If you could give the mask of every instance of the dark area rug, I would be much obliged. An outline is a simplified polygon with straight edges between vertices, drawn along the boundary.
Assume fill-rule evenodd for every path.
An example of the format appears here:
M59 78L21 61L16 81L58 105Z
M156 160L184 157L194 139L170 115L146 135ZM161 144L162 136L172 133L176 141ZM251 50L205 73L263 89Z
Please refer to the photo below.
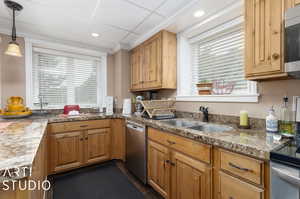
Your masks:
M130 182L126 175L123 174L115 164L114 162L109 162L103 164L80 169L70 172L62 174L51 176L52 185L53 191L53 199L145 199L144 195Z

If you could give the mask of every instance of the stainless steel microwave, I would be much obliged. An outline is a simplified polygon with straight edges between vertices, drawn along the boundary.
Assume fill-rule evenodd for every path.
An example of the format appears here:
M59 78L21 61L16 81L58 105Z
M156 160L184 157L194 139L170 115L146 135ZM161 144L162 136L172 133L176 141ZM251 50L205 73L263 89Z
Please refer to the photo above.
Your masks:
M296 7L288 9L285 16L285 71L291 76L298 78L300 78L300 6L296 6Z

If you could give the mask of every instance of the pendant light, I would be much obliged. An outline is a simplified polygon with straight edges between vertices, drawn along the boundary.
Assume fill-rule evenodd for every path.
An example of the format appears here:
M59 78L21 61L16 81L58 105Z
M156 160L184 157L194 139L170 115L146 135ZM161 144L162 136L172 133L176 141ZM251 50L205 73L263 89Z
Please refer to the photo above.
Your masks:
M15 12L17 11L21 11L23 8L23 6L15 2L9 0L5 0L5 3L8 8L12 9L13 13L13 22L12 33L11 38L12 36L12 40L13 41L9 42L8 47L5 53L7 55L15 56L19 57L23 57L22 56L19 44L16 41L17 36L16 35L15 18Z

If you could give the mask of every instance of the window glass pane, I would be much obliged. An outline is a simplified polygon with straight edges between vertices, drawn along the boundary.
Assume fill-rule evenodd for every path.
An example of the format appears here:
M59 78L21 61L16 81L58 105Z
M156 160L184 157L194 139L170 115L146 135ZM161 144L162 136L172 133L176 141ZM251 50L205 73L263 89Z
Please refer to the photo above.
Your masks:
M100 64L99 61L71 57L48 54L43 52L37 52L33 51L33 85L32 92L34 103L39 103L39 96L43 96L45 102L47 102L49 107L62 107L67 104L78 104L84 107L88 105L93 106L97 106L98 99L97 86L97 66Z
M226 29L211 36L192 44L192 80L193 94L196 94L197 92L196 84L200 82L207 81L218 81L225 84L234 83L234 88L233 93L243 94L248 92L248 81L244 77L244 33L242 27L242 25L238 25L237 27Z

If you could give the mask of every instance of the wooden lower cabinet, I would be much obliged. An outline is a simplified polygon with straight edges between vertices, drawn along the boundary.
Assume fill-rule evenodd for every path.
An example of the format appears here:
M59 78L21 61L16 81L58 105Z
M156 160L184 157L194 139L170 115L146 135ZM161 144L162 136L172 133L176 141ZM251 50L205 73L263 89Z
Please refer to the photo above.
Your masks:
M105 128L101 129L93 129L85 131L77 131L71 132L61 133L50 135L50 173L56 173L64 171L99 162L105 161L111 159L111 149L110 151L111 143L111 137L110 128Z
M177 152L172 153L172 199L207 199L211 198L211 169L208 165Z
M110 144L111 142L110 129L106 128L107 129L97 129L89 130L86 132L85 141L86 146L85 147L86 151L85 152L85 163L87 164L91 164L97 162L105 161L110 159Z
M155 142L149 141L148 144L148 183L158 192L165 198L170 198L170 166L171 165L166 162L170 161L169 150L168 148L162 145Z
M155 142L149 140L148 145L148 183L158 192L165 198L170 199L211 199L211 170L210 166L206 164L189 157L181 153L175 151L165 146Z
M219 187L220 193L220 198L223 199L263 199L264 197L264 190L252 185L242 181L229 175L222 172L219 173L220 181L220 189Z
M50 166L51 172L55 173L61 171L67 170L73 168L79 167L80 166L84 163L83 158L84 136L84 132L82 131L74 131L76 132L71 132L58 134L50 135Z

